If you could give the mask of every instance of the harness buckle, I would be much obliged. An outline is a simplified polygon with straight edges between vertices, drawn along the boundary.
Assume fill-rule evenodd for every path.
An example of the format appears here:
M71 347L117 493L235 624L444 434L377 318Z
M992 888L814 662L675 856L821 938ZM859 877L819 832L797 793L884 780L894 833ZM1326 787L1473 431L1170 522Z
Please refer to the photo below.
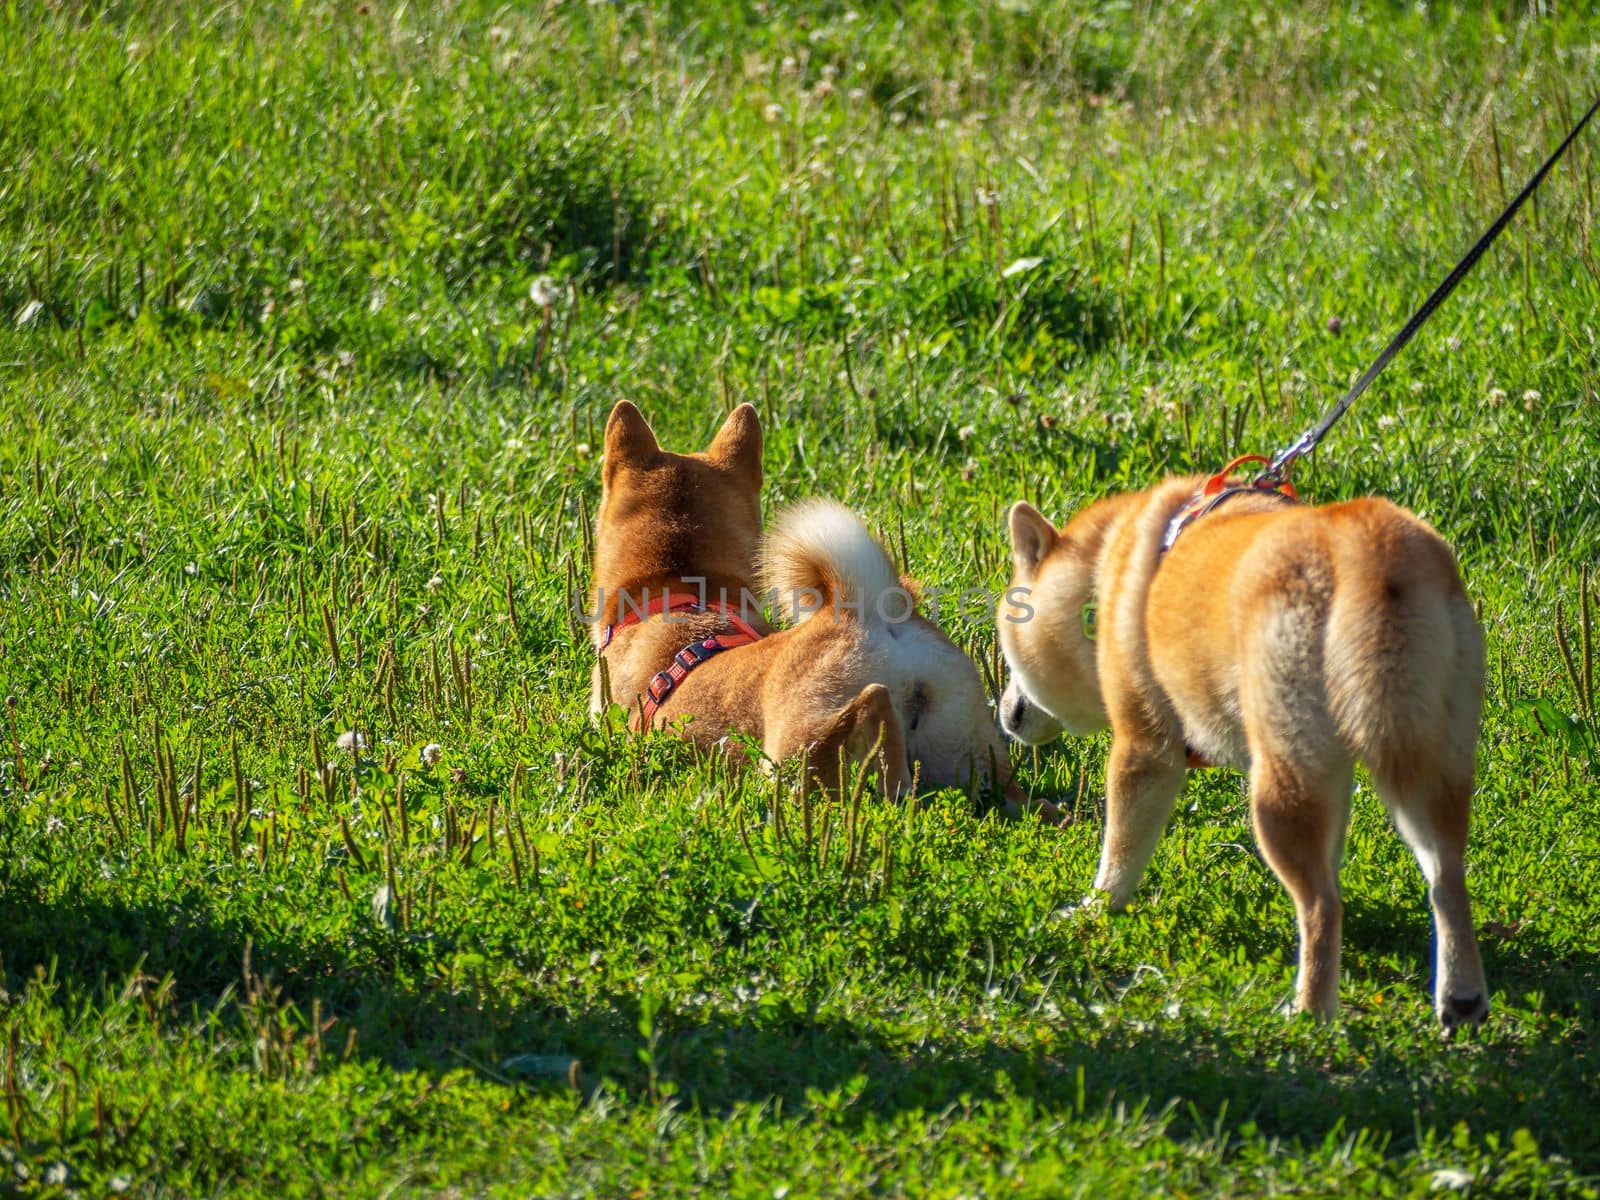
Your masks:
M678 651L673 658L686 672L706 661L722 648L717 638L709 637L701 641L692 642Z
M654 705L660 706L671 692L676 685L676 681L672 678L668 671L664 670L653 676L645 694Z

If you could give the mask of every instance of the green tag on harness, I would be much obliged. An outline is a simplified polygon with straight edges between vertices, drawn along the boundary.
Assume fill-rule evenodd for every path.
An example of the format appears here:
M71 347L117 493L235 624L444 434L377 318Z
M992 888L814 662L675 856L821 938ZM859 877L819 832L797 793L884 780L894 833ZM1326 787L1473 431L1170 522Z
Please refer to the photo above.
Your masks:
M1081 609L1081 620L1084 637L1091 642L1097 639L1097 601L1092 599Z

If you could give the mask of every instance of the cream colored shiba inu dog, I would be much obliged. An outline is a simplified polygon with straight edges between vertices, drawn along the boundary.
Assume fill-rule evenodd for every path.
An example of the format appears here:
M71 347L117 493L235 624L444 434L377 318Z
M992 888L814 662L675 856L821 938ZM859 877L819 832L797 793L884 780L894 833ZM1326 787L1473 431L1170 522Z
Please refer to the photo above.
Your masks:
M1031 803L1011 781L1006 750L974 663L915 608L914 592L857 516L832 501L813 501L790 510L761 544L762 433L756 412L748 403L732 411L704 453L682 455L663 450L639 410L623 400L607 420L594 566L593 637L598 653L590 706L597 713L610 698L633 709L635 726L672 727L707 747L736 732L755 737L773 763L805 754L815 783L836 787L842 762L876 763L886 795L906 796L914 787L1003 787L1009 812L1032 806L1054 819L1054 806ZM770 596L792 625L775 631L763 621L760 601Z
M1342 907L1338 874L1350 808L1354 763L1362 762L1427 879L1437 935L1435 1012L1447 1029L1483 1020L1489 1002L1463 875L1484 673L1483 641L1448 545L1419 518L1380 498L1304 507L1264 489L1240 488L1221 506L1192 522L1201 479L1185 478L1090 505L1059 530L1026 502L1009 512L1014 589L998 607L998 630L1011 675L1000 708L1006 731L1028 744L1111 726L1103 852L1094 887L1117 910L1130 902L1184 782L1186 766L1205 762L1248 771L1254 829L1266 860L1293 898L1300 928L1296 1007L1327 1019L1337 1013Z

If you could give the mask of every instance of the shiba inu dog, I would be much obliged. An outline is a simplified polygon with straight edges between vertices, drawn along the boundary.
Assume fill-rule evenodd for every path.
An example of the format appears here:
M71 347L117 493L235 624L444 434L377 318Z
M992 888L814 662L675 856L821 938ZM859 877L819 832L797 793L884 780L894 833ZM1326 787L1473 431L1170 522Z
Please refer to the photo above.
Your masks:
M998 630L1011 676L1000 706L1005 730L1027 744L1111 726L1103 852L1094 886L1116 910L1130 903L1192 764L1209 763L1247 770L1254 828L1265 859L1294 900L1300 930L1296 1007L1327 1019L1337 1013L1342 911L1339 870L1350 809L1354 763L1362 762L1427 879L1437 938L1435 1011L1447 1029L1483 1020L1489 1002L1463 874L1484 674L1483 641L1449 546L1422 520L1385 500L1370 498L1318 507L1286 503L1283 494L1216 477L1206 495L1226 489L1228 502L1199 517L1202 479L1182 478L1092 504L1059 529L1025 502L1008 515L1015 586L1029 589L1025 604L999 603Z
M625 401L617 403L607 422L594 562L594 642L599 654L593 678L591 711L613 700L633 708L635 726L670 726L706 746L737 732L755 737L773 762L805 754L813 782L837 786L842 763L876 763L884 793L895 798L921 787L1006 787L1010 780L1006 751L975 666L933 623L916 612L912 593L858 517L836 503L815 500L789 511L761 544L762 431L754 407L734 409L703 453L665 452L637 408ZM761 616L759 597L771 596L793 625L773 631ZM1018 811L1029 802L1014 786L1006 792L1008 810Z

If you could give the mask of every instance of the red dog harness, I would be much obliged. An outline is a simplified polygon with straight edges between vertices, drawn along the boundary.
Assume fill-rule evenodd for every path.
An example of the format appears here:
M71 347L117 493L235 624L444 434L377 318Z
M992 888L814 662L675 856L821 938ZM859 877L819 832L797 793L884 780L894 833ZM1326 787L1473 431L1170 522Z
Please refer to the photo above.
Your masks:
M1254 462L1270 465L1270 460L1263 455L1247 454L1238 457L1206 481L1202 488L1181 508L1168 524L1157 557L1170 549L1187 526L1195 520L1209 513L1233 497L1245 494L1268 496L1290 503L1299 503L1299 496L1287 479L1265 479L1247 484L1228 486L1227 480L1231 472L1243 463Z
M691 642L676 653L668 667L654 675L640 700L640 728L647 729L656 713L675 689L691 671L720 652L760 641L763 635L731 609L725 601L703 603L696 594L663 592L642 609L625 612L621 620L607 627L598 649L603 654L617 632L650 618L688 612L699 613L718 611L734 628L734 632L718 634Z

